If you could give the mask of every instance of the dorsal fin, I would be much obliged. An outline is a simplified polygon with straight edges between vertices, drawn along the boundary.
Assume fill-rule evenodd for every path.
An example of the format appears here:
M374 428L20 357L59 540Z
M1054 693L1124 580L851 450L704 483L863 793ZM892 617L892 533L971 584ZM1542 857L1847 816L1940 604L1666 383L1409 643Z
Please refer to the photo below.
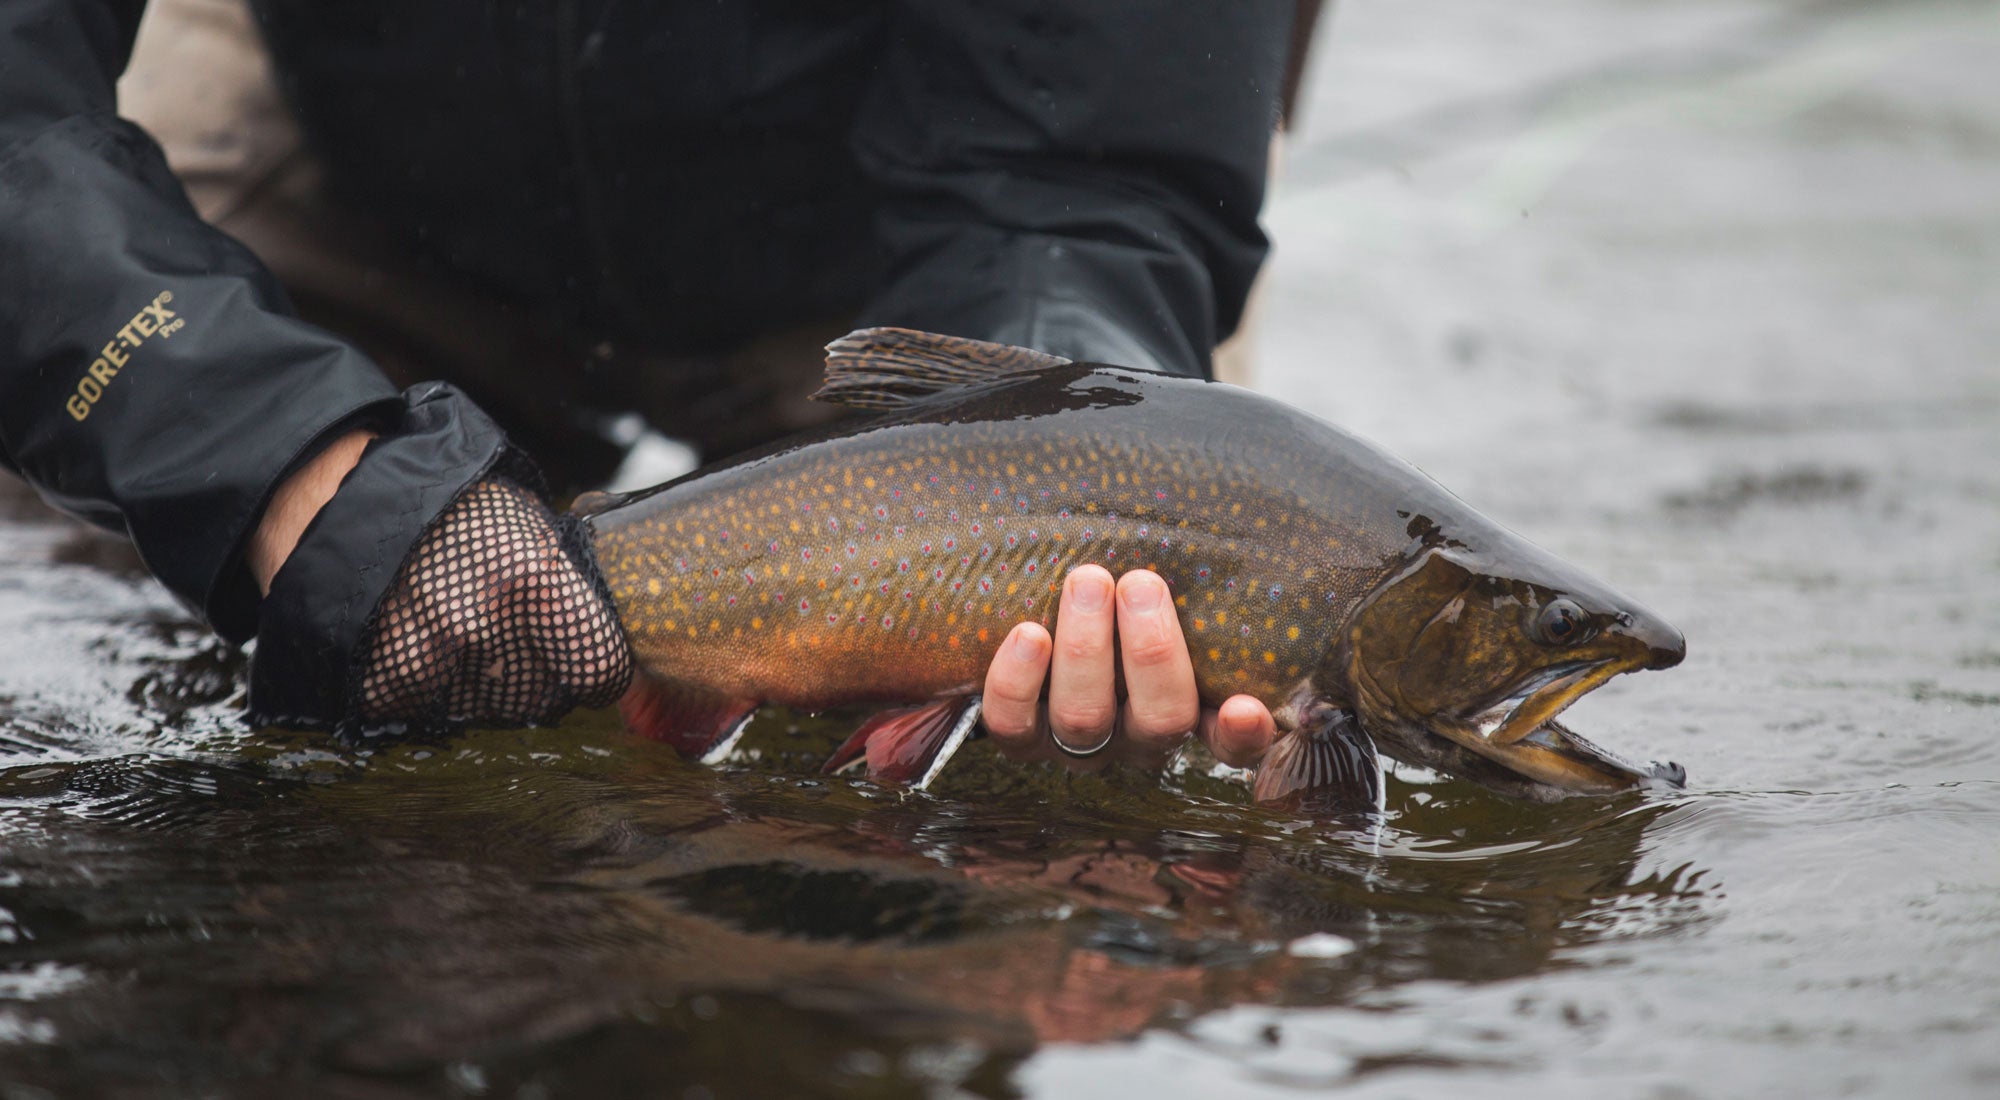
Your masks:
M828 344L824 386L811 397L819 401L863 408L896 408L955 387L988 381L1012 373L1065 365L1071 360L1026 348L894 327L860 329Z

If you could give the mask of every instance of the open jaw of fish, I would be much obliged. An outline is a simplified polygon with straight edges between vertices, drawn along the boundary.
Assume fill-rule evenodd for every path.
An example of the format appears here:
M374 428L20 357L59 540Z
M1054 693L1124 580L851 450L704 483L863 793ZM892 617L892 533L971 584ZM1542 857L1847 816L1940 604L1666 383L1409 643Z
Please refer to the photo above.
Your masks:
M1468 778L1506 794L1535 801L1553 801L1573 795L1609 794L1632 789L1673 790L1685 786L1686 770L1674 762L1638 762L1598 745L1556 719L1575 702L1618 675L1649 666L1628 661L1604 659L1561 663L1536 671L1466 713L1437 715L1426 721L1401 721L1371 725L1386 755Z
M1557 716L1585 695L1630 668L1610 660L1558 664L1531 676L1502 698L1469 716L1464 724L1442 723L1438 732L1532 780L1577 792L1609 792L1636 786L1682 786L1686 773L1678 764L1635 763L1588 740L1556 721Z

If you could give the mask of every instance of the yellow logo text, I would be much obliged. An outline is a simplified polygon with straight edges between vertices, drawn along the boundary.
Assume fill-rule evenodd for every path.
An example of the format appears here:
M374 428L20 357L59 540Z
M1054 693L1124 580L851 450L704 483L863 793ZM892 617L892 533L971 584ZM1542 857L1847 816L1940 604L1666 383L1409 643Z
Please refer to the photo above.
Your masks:
M75 421L84 421L117 374L128 364L131 355L146 340L155 336L166 338L181 329L186 322L165 306L174 299L171 291L162 291L118 331L113 339L106 342L64 404Z

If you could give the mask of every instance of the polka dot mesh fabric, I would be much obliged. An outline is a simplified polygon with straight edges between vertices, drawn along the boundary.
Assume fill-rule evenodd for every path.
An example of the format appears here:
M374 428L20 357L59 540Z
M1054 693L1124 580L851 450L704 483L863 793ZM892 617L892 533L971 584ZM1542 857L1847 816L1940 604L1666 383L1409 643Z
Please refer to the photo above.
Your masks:
M553 514L533 493L513 482L482 481L455 503L414 549L379 610L360 686L360 717L366 722L442 728L463 725L515 726L550 722L572 708L610 705L623 693L633 673L630 653L609 601L567 554Z

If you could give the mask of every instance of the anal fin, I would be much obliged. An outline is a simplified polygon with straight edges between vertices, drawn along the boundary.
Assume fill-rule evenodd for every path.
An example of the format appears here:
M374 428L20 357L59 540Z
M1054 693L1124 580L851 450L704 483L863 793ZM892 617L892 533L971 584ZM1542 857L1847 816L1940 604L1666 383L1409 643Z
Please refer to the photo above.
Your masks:
M1374 744L1352 712L1329 706L1314 707L1296 729L1281 736L1268 750L1253 779L1252 792L1255 800L1314 816L1342 816L1381 812L1383 797L1383 775Z
M628 729L640 736L668 743L684 756L714 764L733 747L757 708L757 700L737 699L656 677L641 672L618 704Z
M922 706L884 711L870 717L838 748L822 769L829 774L840 774L864 767L870 777L882 781L909 784L920 791L929 785L970 733L980 711L980 696L960 696L938 700Z

